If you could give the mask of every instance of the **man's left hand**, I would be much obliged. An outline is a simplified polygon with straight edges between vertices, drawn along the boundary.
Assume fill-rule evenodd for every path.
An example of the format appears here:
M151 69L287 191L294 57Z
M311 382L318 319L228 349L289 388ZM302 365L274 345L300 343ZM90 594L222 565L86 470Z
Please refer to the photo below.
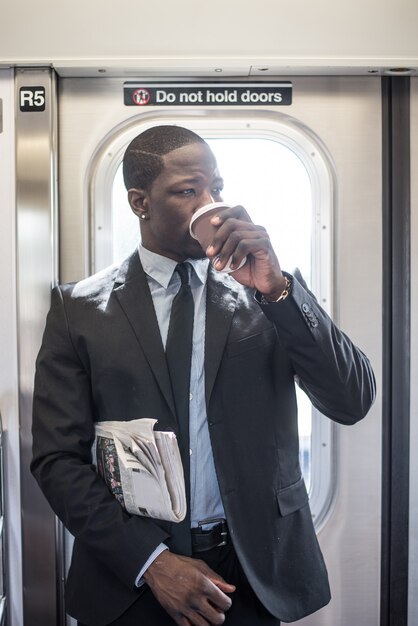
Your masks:
M279 297L286 285L285 279L282 273L278 259L272 247L270 239L264 227L253 224L246 210L241 205L230 208L222 209L210 221L218 228L211 244L207 249L206 253L216 270L222 270L232 255L231 269L238 268L241 261L247 255L247 261L243 267L234 271L232 276L240 283L258 290L269 300L274 301Z

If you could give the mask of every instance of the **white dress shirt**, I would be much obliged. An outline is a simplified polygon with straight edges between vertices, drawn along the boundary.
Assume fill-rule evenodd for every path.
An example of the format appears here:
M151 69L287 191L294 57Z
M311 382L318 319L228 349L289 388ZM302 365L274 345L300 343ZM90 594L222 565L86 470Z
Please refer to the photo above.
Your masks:
M195 307L194 318L190 389L189 420L190 455L190 501L191 526L196 527L202 520L225 517L215 469L207 421L205 394L204 350L205 342L206 288L209 259L186 259L192 268L190 282ZM152 252L140 245L139 250L140 260L147 277L164 349L166 344L172 302L180 286L180 276L175 271L176 261ZM143 574L156 557L167 547L162 543L150 556L138 576L135 584L140 584Z

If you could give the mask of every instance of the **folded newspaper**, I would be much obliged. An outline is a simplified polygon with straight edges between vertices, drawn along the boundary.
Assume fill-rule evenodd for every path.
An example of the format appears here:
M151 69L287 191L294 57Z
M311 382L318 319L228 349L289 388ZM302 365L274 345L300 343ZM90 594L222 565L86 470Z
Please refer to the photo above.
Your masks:
M129 421L110 421L98 422L95 427L95 440L92 452L94 464L113 495L129 513L176 522L182 521L186 514L186 501L183 469L176 436L171 432L154 430L157 419L146 418Z

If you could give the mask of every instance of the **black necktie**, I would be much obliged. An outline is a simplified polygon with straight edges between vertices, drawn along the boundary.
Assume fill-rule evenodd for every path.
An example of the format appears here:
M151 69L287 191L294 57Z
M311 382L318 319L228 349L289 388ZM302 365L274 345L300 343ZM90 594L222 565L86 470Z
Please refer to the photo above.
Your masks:
M188 510L185 520L179 524L173 524L172 536L175 549L182 554L191 554L190 517L190 463L189 440L189 406L190 384L194 311L194 303L189 282L188 262L176 266L175 270L180 275L181 283L180 289L173 300L171 311L166 347L166 355L176 410L179 429L179 445L183 466L185 479Z

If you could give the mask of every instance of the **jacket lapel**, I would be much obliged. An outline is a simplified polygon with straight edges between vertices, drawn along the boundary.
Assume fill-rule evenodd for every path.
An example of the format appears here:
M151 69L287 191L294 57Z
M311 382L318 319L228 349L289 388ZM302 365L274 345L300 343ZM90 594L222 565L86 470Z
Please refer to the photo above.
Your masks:
M162 343L155 312L145 273L140 262L138 254L136 250L121 266L114 287L115 294L125 314L128 319L164 397L175 419L175 407L164 349ZM217 272L210 267L208 276L205 342L205 390L207 407L212 392L235 310L238 293L237 284L228 276Z
M175 417L175 409L168 369L164 350L154 308L145 273L140 262L138 252L136 251L121 266L114 287L115 294L124 312L130 323L163 395L171 411Z
M209 402L219 367L235 310L238 293L237 284L230 277L215 271L210 266L209 271L207 289L206 327L205 338L205 383L206 405L209 406Z

